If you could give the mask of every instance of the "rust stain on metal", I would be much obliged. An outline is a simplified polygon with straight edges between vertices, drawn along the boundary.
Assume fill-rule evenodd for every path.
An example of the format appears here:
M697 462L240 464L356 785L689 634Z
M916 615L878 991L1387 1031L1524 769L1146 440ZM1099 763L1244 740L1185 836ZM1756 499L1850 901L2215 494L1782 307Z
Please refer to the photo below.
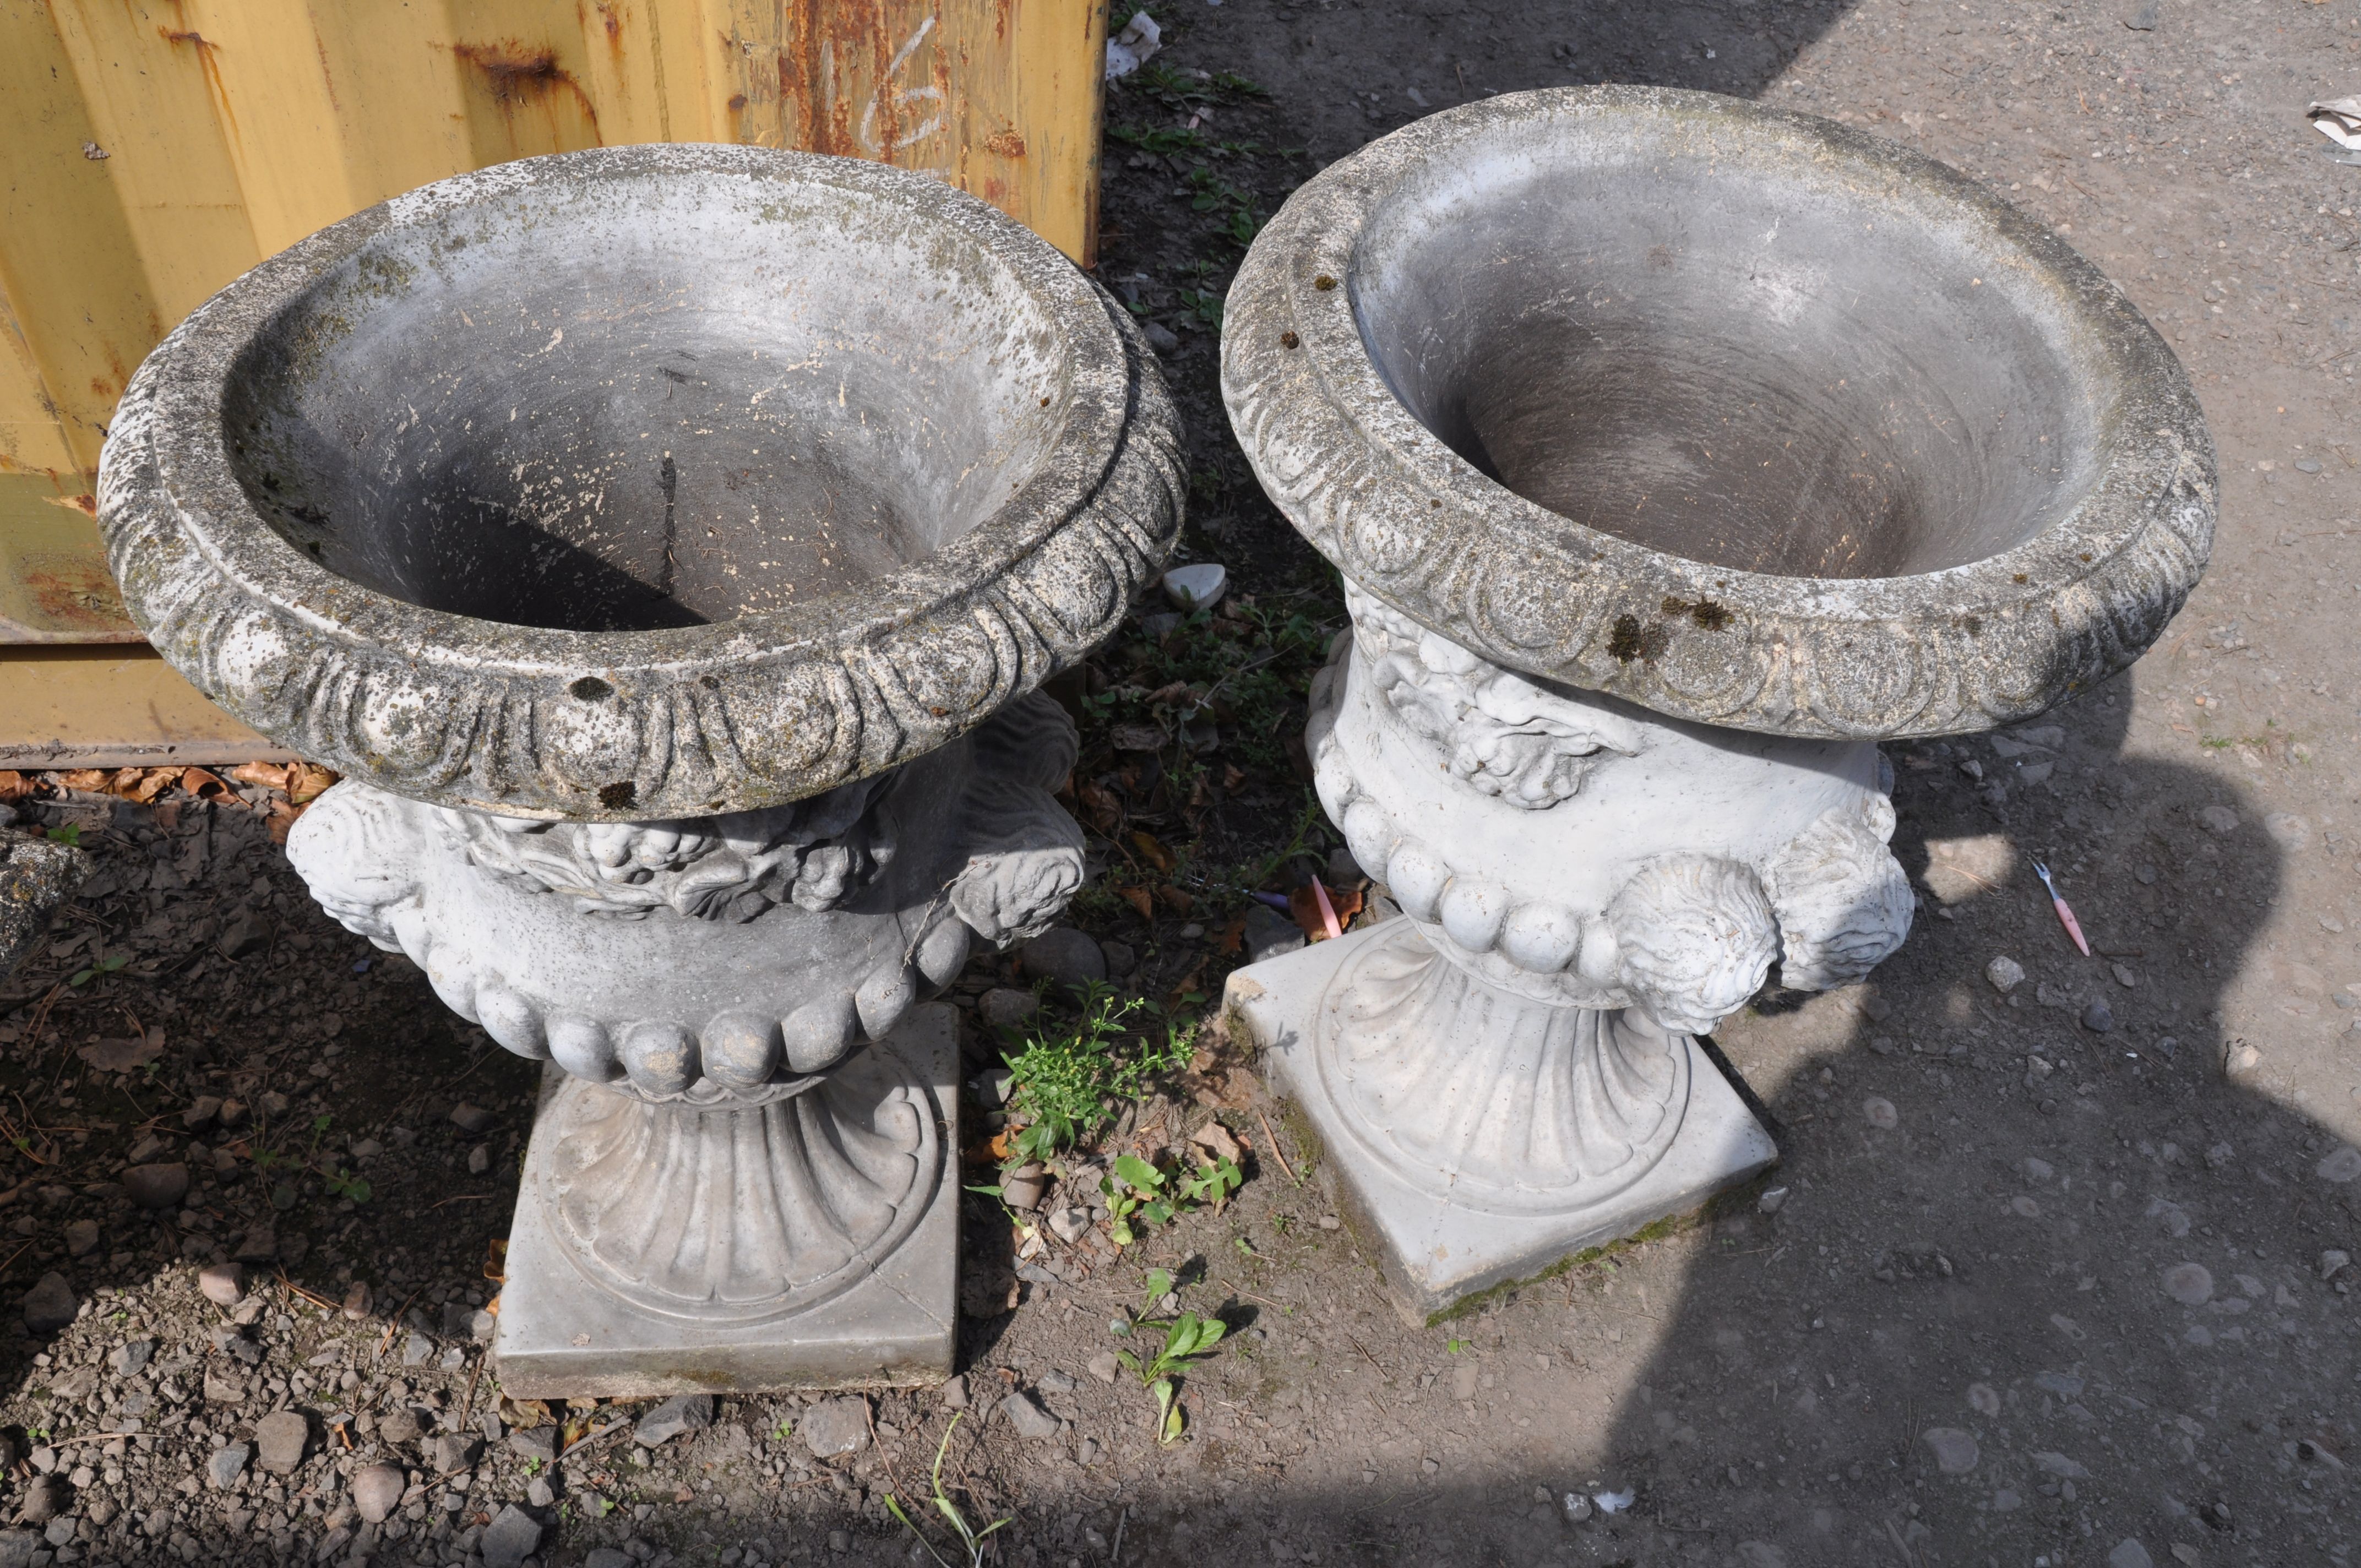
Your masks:
M552 133L556 135L553 104L560 90L571 95L595 142L603 145L596 107L589 95L571 74L559 66L556 49L549 46L531 47L511 38L492 44L452 44L454 56L478 72L504 117L511 119L516 108L540 106L552 114Z
M176 46L186 45L194 52L225 128L235 137L238 136L238 128L227 90L221 77L215 55L219 47L192 28L175 29L159 26L158 32L167 42ZM181 8L175 5L176 15Z
M73 636L97 637L116 634L131 622L117 587L103 561L64 553L38 552L18 556L13 563L13 574L25 591L27 602L49 624L44 630Z
M1021 134L1012 128L1003 130L987 138L983 145L989 150L1004 158L1020 159L1026 156L1027 148L1025 139Z

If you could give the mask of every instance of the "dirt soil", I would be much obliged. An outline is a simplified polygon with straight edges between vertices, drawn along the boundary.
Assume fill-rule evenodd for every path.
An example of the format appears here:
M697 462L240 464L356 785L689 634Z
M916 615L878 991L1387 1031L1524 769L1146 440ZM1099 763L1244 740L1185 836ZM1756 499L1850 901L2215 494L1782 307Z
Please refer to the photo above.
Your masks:
M1899 853L1923 891L1917 929L1869 984L1820 998L1768 994L1717 1039L1780 1141L1781 1164L1708 1213L1422 1330L1404 1327L1249 1063L1207 1047L1097 1150L1155 1153L1217 1117L1248 1149L1239 1197L1118 1250L1101 1222L1073 1244L973 1197L961 1382L857 1401L733 1398L676 1437L632 1406L544 1410L507 1402L483 1354L534 1074L443 1009L414 968L345 933L312 905L269 838L265 790L134 802L57 790L16 803L30 828L79 824L100 872L0 999L5 1498L0 1563L920 1562L887 1497L918 1508L957 1403L943 1481L1004 1563L2085 1564L2348 1563L2361 1507L2361 1266L2360 1066L2361 910L2351 864L2361 811L2361 687L2348 630L2361 595L2361 458L2351 414L2361 353L2361 169L2328 161L2303 104L2361 90L2361 22L2349 0L1967 0L1553 5L1168 0L1165 51L1110 97L1104 279L1147 315L1191 424L1191 554L1229 564L1241 606L1211 625L1137 624L1066 693L1087 721L1074 795L1101 875L1076 907L1128 988L1194 1017L1217 995L1247 884L1283 888L1332 863L1299 776L1301 681L1342 618L1333 581L1257 493L1218 409L1213 367L1220 296L1251 229L1311 170L1422 113L1507 90L1608 81L1713 88L1861 124L1967 170L2052 224L2125 287L2189 365L2222 453L2221 537L2210 576L2163 641L2130 674L2008 736L1895 747ZM1161 1445L1147 1390L1100 1376L1153 1265L1230 1332L1182 1381L1185 1439ZM954 991L973 1064L990 1059L981 996L1027 977L988 957ZM2098 953L2069 947L2029 867L2049 864ZM355 1477L391 1461L390 1519L359 1517ZM200 1267L242 1257L243 1284L201 1292ZM1080 1172L1039 1212L1092 1196Z

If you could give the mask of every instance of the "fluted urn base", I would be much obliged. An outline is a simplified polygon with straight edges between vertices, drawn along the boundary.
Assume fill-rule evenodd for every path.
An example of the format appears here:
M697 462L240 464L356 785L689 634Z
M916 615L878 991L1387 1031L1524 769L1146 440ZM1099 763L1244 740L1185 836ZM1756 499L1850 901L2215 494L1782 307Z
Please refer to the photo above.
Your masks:
M1378 1259L1405 1318L1423 1326L1476 1293L1543 1274L1566 1258L1699 1206L1715 1193L1750 1179L1777 1158L1772 1140L1692 1036L1661 1029L1637 1009L1600 1010L1550 1004L1488 983L1438 952L1409 920L1395 920L1234 972L1224 1000L1231 1022L1261 1048L1275 1088L1292 1101L1323 1148L1336 1200Z
M513 1398L609 1397L933 1384L950 1375L957 1332L956 1026L950 1007L917 1006L885 1040L864 1047L841 1069L799 1092L748 1101L649 1102L552 1071L530 1146L510 1242L495 1350L502 1387Z

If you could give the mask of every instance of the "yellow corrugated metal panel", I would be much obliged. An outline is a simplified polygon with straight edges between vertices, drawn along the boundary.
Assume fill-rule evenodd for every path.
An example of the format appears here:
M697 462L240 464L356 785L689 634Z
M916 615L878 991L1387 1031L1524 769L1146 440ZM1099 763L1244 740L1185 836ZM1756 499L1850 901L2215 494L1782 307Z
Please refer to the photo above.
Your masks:
M1086 265L1093 254L1105 0L0 0L0 558L42 558L0 573L0 643L53 640L78 623L93 635L124 636L128 624L75 585L98 570L87 523L59 509L89 492L105 425L130 371L172 323L266 255L383 198L472 168L546 152L658 140L716 140L842 153L933 172L1001 207ZM60 620L43 603L82 607ZM16 729L0 703L0 732Z

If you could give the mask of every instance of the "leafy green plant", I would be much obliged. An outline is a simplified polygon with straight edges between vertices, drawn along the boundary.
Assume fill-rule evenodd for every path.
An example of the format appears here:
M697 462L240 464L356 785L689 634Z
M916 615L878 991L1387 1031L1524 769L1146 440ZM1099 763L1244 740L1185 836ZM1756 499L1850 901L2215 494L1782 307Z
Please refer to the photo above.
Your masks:
M1156 1336L1161 1341L1152 1355L1117 1348L1116 1361L1136 1375L1157 1400L1159 1442L1169 1446L1183 1435L1183 1415L1177 1402L1181 1372L1191 1363L1208 1354L1225 1334L1227 1326L1222 1320L1182 1310L1169 1318L1151 1316L1168 1298L1175 1298L1175 1281L1167 1269L1156 1268L1147 1275L1147 1302L1141 1310L1115 1321L1109 1327L1120 1337Z
M70 977L69 986L80 987L94 978L112 974L125 967L129 960L126 956L115 955L94 960L90 966L79 970Z
M357 1205L368 1203L373 1196L373 1188L368 1180L357 1175L332 1168L324 1174L323 1180L326 1190L336 1198L349 1200Z
M1224 1157L1202 1163L1193 1174L1180 1168L1164 1170L1135 1156L1124 1155L1115 1158L1113 1174L1101 1179L1100 1190L1110 1211L1109 1236L1120 1246L1131 1245L1137 1237L1139 1225L1164 1225L1189 1210L1210 1205L1217 1209L1242 1185L1243 1176L1235 1160Z
M45 836L49 840L71 848L79 847L82 828L79 823L70 823L46 830Z
M1166 1025L1161 1045L1131 1024L1136 1015L1156 1011L1140 998L1119 999L1110 986L1093 982L1086 991L1071 1025L1038 1028L1025 1036L1020 1049L1004 1055L1013 1076L1010 1102L1024 1124L1012 1141L1012 1162L1043 1160L1096 1133L1113 1118L1112 1105L1137 1099L1154 1078L1173 1070L1189 1059L1191 1032Z
M1013 1521L1009 1519L999 1519L979 1530L972 1526L955 1502L945 1493L941 1482L941 1473L948 1446L961 1417L954 1415L941 1440L930 1475L933 1506L950 1525L965 1557L965 1568L979 1568L983 1561L985 1539ZM944 1556L908 1517L896 1496L887 1494L886 1508L918 1541L940 1568L955 1568L950 1559Z

